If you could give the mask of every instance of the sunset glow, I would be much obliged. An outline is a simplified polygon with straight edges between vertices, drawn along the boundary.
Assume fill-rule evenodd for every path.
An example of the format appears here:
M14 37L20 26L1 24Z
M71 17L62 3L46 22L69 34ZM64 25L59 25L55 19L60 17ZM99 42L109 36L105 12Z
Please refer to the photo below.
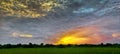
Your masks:
M120 33L114 33L111 35L115 38L116 38L120 39Z
M95 26L88 26L86 27L81 27L75 28L71 30L67 31L64 33L62 33L64 34L60 36L60 37L55 44L94 44L102 42L102 41L105 37L102 36L105 35L98 32L102 31L98 29L101 29ZM61 36L62 36L62 37L61 38Z
M60 44L91 44L110 43L120 43L120 0L0 0L0 42L1 44L5 44L12 43L10 44L25 43L29 43L29 42L38 44L40 43L51 44L55 44L59 45Z
M62 38L55 44L78 44L78 42L81 43L83 43L87 41L88 39L89 38L80 37L68 36Z

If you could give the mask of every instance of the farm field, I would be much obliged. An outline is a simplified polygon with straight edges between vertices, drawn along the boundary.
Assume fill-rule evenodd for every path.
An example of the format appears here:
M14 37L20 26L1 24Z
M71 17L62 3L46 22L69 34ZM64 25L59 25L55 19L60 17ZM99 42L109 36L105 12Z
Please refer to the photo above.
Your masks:
M4 49L0 49L0 54L120 54L120 48L116 48L104 47L100 47L102 48L98 47L90 47L86 48L88 47L84 48L86 47L76 48L71 48L73 47L69 48L18 48Z

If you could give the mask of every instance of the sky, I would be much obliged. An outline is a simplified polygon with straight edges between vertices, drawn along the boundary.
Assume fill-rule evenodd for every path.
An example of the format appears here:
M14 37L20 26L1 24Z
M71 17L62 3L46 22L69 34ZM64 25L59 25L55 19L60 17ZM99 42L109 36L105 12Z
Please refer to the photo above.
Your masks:
M109 43L120 43L120 0L0 0L0 44L8 44L6 43L14 44L21 43L25 44L30 42L33 43L39 44L41 43L60 44L90 44Z

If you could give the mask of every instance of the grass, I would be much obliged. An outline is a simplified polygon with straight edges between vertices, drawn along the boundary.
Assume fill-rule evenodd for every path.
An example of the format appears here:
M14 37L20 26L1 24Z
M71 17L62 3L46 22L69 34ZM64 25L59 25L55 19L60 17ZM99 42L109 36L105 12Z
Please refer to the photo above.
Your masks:
M97 47L95 48L96 47L92 48L93 47L89 48L85 48L81 47L83 48L19 48L5 49L0 49L0 54L120 54L120 48L110 48L106 47L102 48Z

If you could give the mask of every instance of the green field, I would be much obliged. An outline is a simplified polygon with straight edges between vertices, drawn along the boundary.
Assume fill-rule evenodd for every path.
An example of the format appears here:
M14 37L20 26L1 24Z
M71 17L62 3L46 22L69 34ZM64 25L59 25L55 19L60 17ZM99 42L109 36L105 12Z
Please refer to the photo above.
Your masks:
M85 48L81 47L83 48L20 48L6 49L0 49L0 54L120 54L120 48L111 48L105 47L107 48L103 47L105 48L97 48L99 47L95 48L96 47L92 48L93 47L89 48Z

